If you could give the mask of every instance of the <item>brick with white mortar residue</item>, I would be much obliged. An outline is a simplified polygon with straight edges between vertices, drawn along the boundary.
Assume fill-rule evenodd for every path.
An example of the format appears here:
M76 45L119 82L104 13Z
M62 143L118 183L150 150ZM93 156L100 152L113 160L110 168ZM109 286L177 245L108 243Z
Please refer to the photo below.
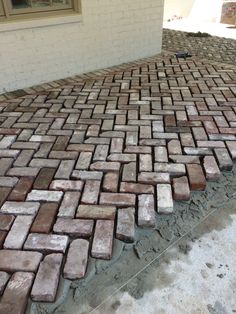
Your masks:
M32 289L31 293L31 297L33 301L46 302L54 302L56 297L60 274L60 272L63 256L62 254L51 254L46 256L40 264Z
M28 195L27 197L27 201L42 201L55 202L59 202L61 199L63 195L63 192L61 191L57 191L39 190L32 190Z
M64 196L60 206L58 214L58 217L68 217L73 218L75 214L76 209L78 205L80 197L80 192L68 191L64 194Z
M225 148L217 148L214 150L215 152L216 157L220 170L224 171L224 170L228 171L232 169L233 165L232 159L231 158L229 154L227 149Z
M203 161L203 165L205 172L207 181L208 180L213 180L211 181L218 180L220 176L220 170L215 159L215 157L211 156L205 156Z
M64 278L71 279L69 280L74 280L79 279L84 277L86 272L88 259L89 241L88 241L84 239L77 239L73 241L70 245L64 269Z
M116 231L116 238L126 242L133 242L135 237L135 215L134 217L135 212L135 208L123 208L118 210L117 226Z
M115 219L116 211L116 207L112 206L96 205L79 205L76 216L77 218L92 219L102 219L113 220Z
M82 197L81 202L85 204L96 204L98 200L98 196L99 196L101 182L100 181L92 180L87 180L85 184L85 185Z
M169 214L173 213L174 208L172 207L174 206L173 203L172 193L171 186L170 184L157 184L157 197L158 209L158 213L163 214Z
M15 220L5 240L4 244L4 248L7 249L20 249L22 248L29 231L30 228L34 218L34 216L22 216L18 215Z
M24 245L24 250L40 251L47 252L58 252L65 253L68 243L69 239L68 236L62 235L52 234L48 234L30 233Z
M154 196L151 194L142 194L138 196L138 225L141 227L145 227L154 228L155 226L155 215Z
M58 218L55 224L54 225L53 231L58 234L66 234L71 236L72 237L78 237L87 238L91 236L92 234L94 222L93 220L83 219L74 219L62 218Z
M69 179L74 167L75 161L73 160L62 160L58 169L55 175L55 179Z
M0 259L0 270L2 270L8 272L25 271L36 272L39 264L43 256L42 254L38 252L34 252L17 250L1 250ZM8 262L11 261L10 263Z
M3 213L17 215L35 215L38 211L40 204L39 202L22 202L6 201L1 208L0 212Z
M113 237L114 221L110 220L97 220L96 224L91 253L92 257L102 259L111 259L112 255L113 241Z
M1 296L5 288L6 284L10 277L10 275L6 272L0 271L0 296Z
M83 181L75 180L55 180L51 182L49 189L51 190L66 191L70 190L71 191L81 191L83 187Z
M25 313L28 300L28 296L33 282L34 276L34 274L29 272L17 272L12 275L12 276L8 283L0 302L0 313L15 314L23 314Z

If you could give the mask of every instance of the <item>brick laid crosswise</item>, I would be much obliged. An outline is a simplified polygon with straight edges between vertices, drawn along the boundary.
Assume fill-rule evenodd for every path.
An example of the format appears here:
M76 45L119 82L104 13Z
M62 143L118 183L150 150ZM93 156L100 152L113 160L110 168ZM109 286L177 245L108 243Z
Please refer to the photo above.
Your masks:
M218 180L221 171L230 170L236 157L236 70L195 58L186 60L178 60L168 54L161 57L152 58L141 64L134 64L103 75L74 80L66 85L34 95L28 95L0 104L0 309L11 314L9 299L11 293L18 293L17 287L12 289L14 282L22 286L20 306L23 314L29 294L34 301L53 302L56 297L60 276L72 280L84 278L91 257L99 259L110 259L114 250L114 238L127 242L133 242L137 237L136 228L154 228L160 215L175 214L174 201L188 201L191 197L190 191L203 191L208 181Z

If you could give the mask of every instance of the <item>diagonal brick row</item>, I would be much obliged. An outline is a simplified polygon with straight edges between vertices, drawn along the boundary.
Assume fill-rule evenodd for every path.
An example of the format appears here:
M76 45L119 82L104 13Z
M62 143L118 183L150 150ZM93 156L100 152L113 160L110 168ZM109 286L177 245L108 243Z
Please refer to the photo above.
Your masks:
M236 154L236 71L195 59L184 61L167 56L119 71L94 78L79 80L71 85L53 89L42 94L30 95L0 103L0 295L0 313L15 313L17 305L20 314L24 312L28 295L35 301L51 302L55 300L60 275L72 280L85 277L89 257L108 259L112 258L113 238L128 242L135 241L135 226L154 228L157 215L174 213L174 200L190 200L190 191L201 191L205 189L208 180L218 180L221 171L231 170ZM17 295L17 303L10 298Z

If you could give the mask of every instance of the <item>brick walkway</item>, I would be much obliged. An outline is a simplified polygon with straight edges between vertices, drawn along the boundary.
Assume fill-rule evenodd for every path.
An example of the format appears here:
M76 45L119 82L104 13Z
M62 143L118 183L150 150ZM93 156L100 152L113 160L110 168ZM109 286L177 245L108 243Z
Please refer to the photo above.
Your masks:
M230 170L236 157L236 70L197 59L179 60L165 54L165 56L153 58L119 71L85 79L78 79L69 85L0 103L0 293L0 313L24 313L28 295L35 301L51 302L55 301L60 273L67 279L79 279L85 275L89 256L100 259L110 259L112 255L113 237L130 242L134 240L136 226L155 228L155 220L160 215L174 213L173 200L189 200L191 191L205 190L207 180L218 180L221 170Z
M181 51L188 51L195 55L199 57L205 58L220 62L228 63L236 66L236 40L228 38L224 38L213 36L200 38L198 37L189 37L187 32L175 31L177 30L163 29L163 49L174 52Z

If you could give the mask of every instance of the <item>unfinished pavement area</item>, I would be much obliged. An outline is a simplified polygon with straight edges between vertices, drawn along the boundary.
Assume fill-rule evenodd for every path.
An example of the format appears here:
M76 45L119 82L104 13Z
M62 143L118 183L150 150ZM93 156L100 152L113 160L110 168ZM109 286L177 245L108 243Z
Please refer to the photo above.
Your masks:
M153 228L168 214L176 215L173 200L190 202L190 191L204 190L208 180L219 180L220 171L231 170L236 156L236 117L235 113L236 99L236 74L235 67L196 57L187 60L177 59L170 53L165 54L106 73L85 78L72 79L67 85L0 103L0 146L1 166L0 191L1 207L0 246L1 294L0 311L9 313L24 312L28 298L38 302L55 302L59 279L77 280L85 277L89 260L111 259L113 252L114 238L120 239L119 243L136 241L138 227Z

